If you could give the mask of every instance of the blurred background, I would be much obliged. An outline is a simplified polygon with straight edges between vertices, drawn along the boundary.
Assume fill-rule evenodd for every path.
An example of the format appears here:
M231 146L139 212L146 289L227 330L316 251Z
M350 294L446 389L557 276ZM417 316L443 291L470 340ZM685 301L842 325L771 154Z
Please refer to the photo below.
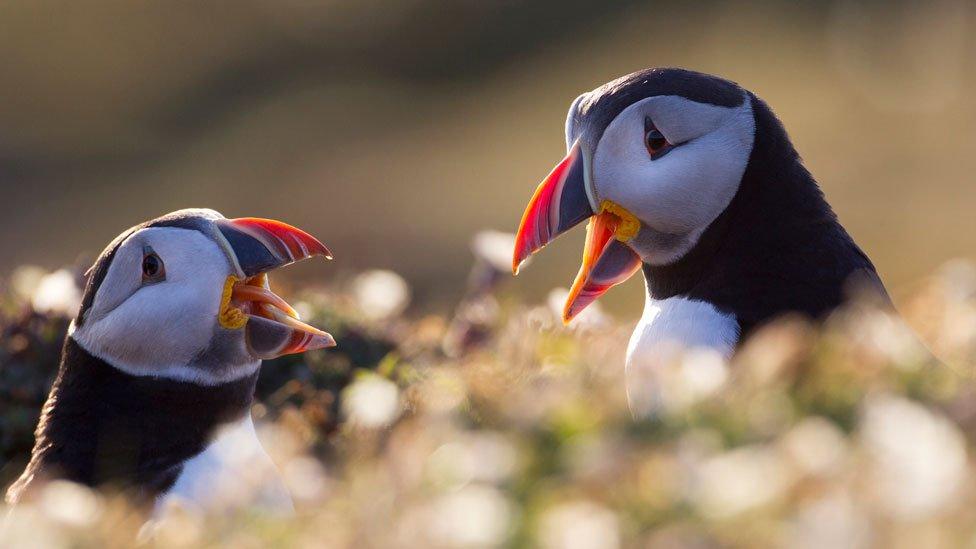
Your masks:
M89 259L125 227L178 208L207 205L228 215L282 218L319 236L336 252L336 263L298 266L289 273L295 280L327 280L367 268L390 269L404 275L414 290L413 308L443 310L459 298L470 264L470 238L482 228L514 231L532 189L564 154L563 121L572 98L615 77L647 66L681 66L729 77L765 98L779 115L846 226L874 260L898 301L950 257L976 258L976 130L974 12L969 2L794 1L726 2L447 0L350 1L262 0L201 3L102 1L87 3L39 0L0 5L0 280L22 263L54 268ZM583 231L561 240L514 284L517 292L538 303L555 284L569 285L577 269ZM606 298L609 309L626 318L638 315L642 302L636 279Z
M306 262L274 276L305 319L336 334L337 349L280 358L262 368L251 413L301 512L295 521L254 520L256 516L179 519L160 529L156 546L435 547L534 546L577 549L625 547L976 547L976 199L976 4L965 0L879 1L394 0L243 0L215 2L30 0L0 3L0 491L21 474L70 318L78 310L80 269L124 228L179 208L206 206L234 216L276 217L310 231L333 248L336 262ZM681 66L729 77L763 97L779 115L843 222L878 267L907 322L864 306L832 315L822 333L796 318L768 326L743 347L732 366L705 352L669 359L660 372L660 410L648 419L632 418L624 389L624 348L643 301L638 276L600 301L620 322L591 307L568 330L559 323L563 294L578 269L583 230L560 239L516 280L509 275L510 237L534 188L564 153L563 124L571 99L611 79L650 66ZM143 533L142 518L108 495L53 482L36 507L26 507L0 536L3 547L122 547ZM913 332L945 363L934 365Z

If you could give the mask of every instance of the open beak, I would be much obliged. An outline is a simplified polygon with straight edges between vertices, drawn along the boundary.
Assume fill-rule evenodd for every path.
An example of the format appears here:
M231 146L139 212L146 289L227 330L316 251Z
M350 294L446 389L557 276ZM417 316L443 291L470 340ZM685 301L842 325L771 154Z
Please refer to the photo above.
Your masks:
M588 157L578 141L571 148L569 153L539 186L526 208L517 234L513 260L513 273L518 274L519 266L531 255L559 236L589 218L581 268L572 286L563 311L563 321L568 323L587 306L615 285L622 283L641 268L641 258L625 243L636 235L640 228L640 222L624 208L610 201L603 201L596 210L592 204L589 182L591 178Z
M271 291L267 272L316 256L332 259L332 254L322 243L304 231L278 221L254 218L216 220L217 227L227 244L240 276L230 276L225 283L220 310L220 324L227 329L245 329L246 342L250 353L259 358L266 359L335 346L335 340L331 335L301 321L297 312L284 300Z

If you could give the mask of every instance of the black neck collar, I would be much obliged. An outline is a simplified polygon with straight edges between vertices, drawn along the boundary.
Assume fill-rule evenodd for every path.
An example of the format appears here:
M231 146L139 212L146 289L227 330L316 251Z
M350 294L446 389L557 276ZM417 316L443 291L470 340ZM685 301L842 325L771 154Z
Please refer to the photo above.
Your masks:
M734 314L744 332L751 330L755 325L792 310L817 319L845 299L845 281L856 272L865 272L873 281L877 279L874 267L840 225L813 177L803 165L782 125L764 102L750 93L756 125L753 150L737 193L725 211L707 228L694 248L677 262L664 266L643 265L648 293L654 300L680 296L709 302L724 312Z
M211 440L218 426L244 418L251 405L258 374L216 386L206 386L160 378L130 375L91 355L69 337L65 342L60 369L43 412L31 461L21 479L11 490L13 500L29 484L32 476L63 478L91 486L109 485L151 498L170 487L178 475L185 460L201 452Z

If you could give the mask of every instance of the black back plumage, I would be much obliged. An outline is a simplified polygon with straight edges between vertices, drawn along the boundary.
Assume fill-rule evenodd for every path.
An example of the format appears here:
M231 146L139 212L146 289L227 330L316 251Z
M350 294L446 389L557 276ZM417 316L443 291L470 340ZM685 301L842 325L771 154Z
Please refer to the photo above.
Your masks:
M204 449L220 425L242 418L250 408L258 374L217 386L206 386L154 377L129 375L90 354L69 337L65 342L61 366L37 428L35 445L28 468L7 493L8 502L15 503L30 493L36 482L57 478L92 486L106 486L128 492L138 501L149 504L153 498L170 487L181 472L183 462Z

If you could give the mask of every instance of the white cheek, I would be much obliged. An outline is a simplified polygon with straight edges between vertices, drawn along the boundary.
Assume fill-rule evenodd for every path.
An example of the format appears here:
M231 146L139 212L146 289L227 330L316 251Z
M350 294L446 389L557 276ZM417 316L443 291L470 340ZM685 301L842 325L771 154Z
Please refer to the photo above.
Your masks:
M190 363L197 354L207 347L214 331L219 305L220 294L205 284L183 284L168 282L142 288L104 318L93 324L88 335L88 341L97 342L98 351L118 367L127 367L135 373L148 373L168 365L184 365Z
M149 375L210 384L217 383L252 373L260 363L249 358L246 364L231 365L219 370L202 363L219 327L218 318L224 283L231 267L219 247L199 232L176 229L149 229L161 233L142 236L164 260L167 279L162 282L141 287L105 314L91 319L73 332L72 337L86 350L117 368L133 375ZM108 278L102 284L124 284L127 279L120 274L116 279ZM245 356L241 335L241 356ZM126 272L125 277L134 274Z
M738 139L723 128L677 148L661 159L654 161L657 165L634 174L631 183L623 186L624 194L620 199L632 202L635 206L635 215L647 220L656 230L676 234L681 234L703 229L715 219L731 201L737 191L748 160L750 148L743 148ZM634 181L642 177L651 182L640 187Z
M625 207L655 231L678 235L701 232L724 210L736 193L752 149L754 126L750 104L746 102L743 106L733 109L695 104L686 108L686 116L695 116L695 109L702 110L702 117L715 118L714 109L725 110L721 125L716 129L680 145L658 160L651 160L643 142L643 111L626 109L608 128L598 146L594 161L594 179L599 200L609 199Z

